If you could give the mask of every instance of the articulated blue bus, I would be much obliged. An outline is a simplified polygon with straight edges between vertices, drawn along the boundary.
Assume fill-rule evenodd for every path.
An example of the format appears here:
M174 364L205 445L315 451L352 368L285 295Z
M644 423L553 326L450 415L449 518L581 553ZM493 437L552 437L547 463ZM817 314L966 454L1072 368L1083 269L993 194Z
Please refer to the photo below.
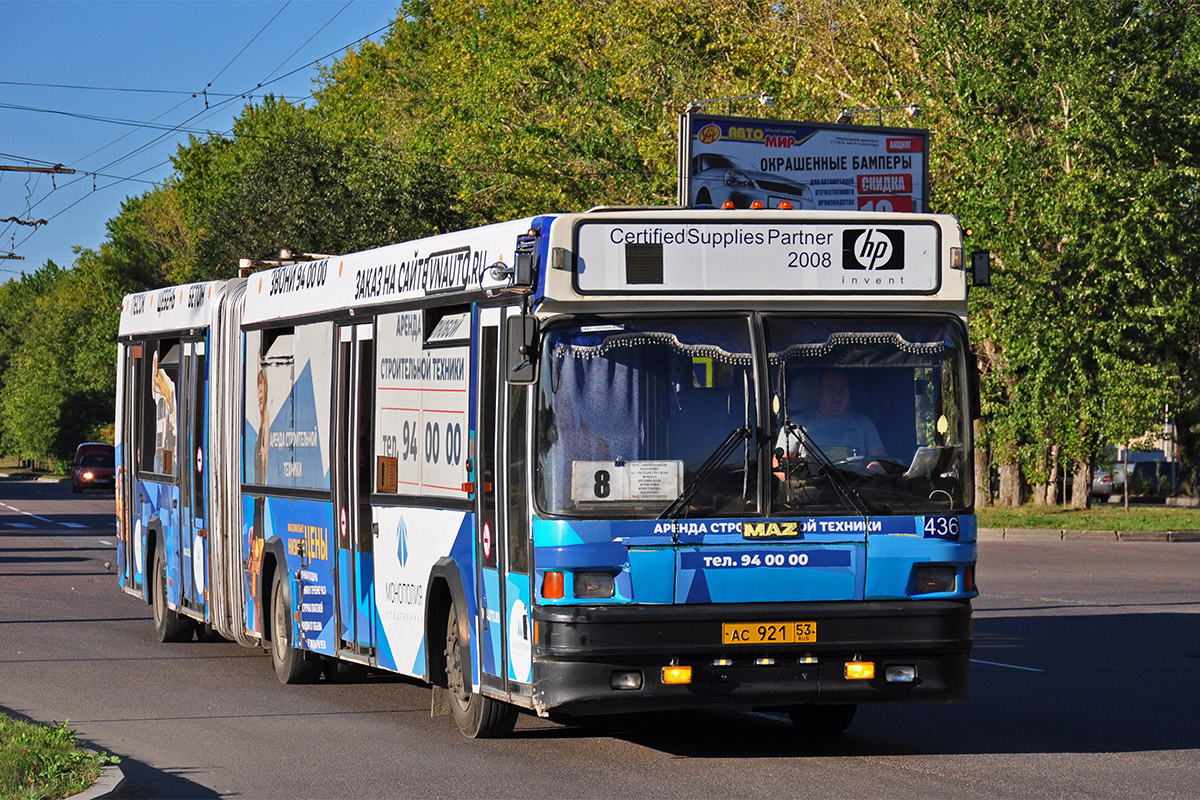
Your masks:
M570 715L708 707L780 710L806 731L831 734L847 727L858 703L951 701L967 696L975 558L971 429L977 403L966 328L967 284L959 224L952 216L792 211L598 209L588 213L533 217L356 253L285 264L236 279L168 288L126 297L120 328L117 436L120 584L152 607L156 637L167 642L214 634L269 652L280 681L295 684L357 666L418 677L433 686L432 710L450 715L469 738L510 733L519 710Z

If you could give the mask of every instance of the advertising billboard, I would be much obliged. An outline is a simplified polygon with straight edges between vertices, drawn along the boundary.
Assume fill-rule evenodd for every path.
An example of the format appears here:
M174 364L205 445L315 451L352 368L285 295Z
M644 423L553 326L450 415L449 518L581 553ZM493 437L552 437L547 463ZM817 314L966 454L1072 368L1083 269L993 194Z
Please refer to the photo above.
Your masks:
M757 200L766 208L788 207L815 210L928 212L928 131L920 129L873 127L854 125L713 116L690 113L680 116L679 203L686 207L722 207L729 201L738 209L748 208Z

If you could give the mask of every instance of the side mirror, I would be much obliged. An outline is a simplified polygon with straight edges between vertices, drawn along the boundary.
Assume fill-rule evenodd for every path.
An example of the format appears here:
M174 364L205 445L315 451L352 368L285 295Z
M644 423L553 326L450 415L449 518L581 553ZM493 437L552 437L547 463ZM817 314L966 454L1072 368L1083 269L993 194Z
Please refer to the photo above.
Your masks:
M972 282L974 286L984 287L990 285L990 251L983 250L971 252L971 268Z
M523 385L532 384L537 381L537 342L539 330L537 318L523 314L507 318L506 345L505 354L507 367L506 378L509 384Z

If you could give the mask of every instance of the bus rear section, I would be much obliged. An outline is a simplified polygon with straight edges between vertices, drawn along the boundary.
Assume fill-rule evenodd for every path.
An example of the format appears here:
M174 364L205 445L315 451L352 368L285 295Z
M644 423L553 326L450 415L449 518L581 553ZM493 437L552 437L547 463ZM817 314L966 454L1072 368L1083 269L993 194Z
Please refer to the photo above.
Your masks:
M210 540L222 527L214 497L213 467L222 457L210 424L219 383L213 380L219 355L226 355L215 325L227 296L230 282L218 281L172 287L128 296L124 300L118 344L118 381L116 439L118 551L117 566L121 588L151 604L156 638L162 641L181 641L213 628L214 602L226 597L209 582L214 575Z

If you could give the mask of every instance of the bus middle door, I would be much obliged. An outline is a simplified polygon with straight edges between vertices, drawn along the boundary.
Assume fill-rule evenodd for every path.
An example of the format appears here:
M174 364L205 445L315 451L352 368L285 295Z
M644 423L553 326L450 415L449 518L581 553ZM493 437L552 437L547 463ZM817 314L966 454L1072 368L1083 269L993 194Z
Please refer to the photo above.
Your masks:
M206 513L204 467L204 450L206 371L205 341L201 340L183 341L180 429L180 445L178 459L178 471L180 486L179 512L182 571L181 605L202 619L206 603Z
M335 385L334 508L337 531L337 592L339 656L362 662L374 654L374 572L373 559L375 530L370 502L372 486L371 443L372 408L375 383L373 324L339 325Z

